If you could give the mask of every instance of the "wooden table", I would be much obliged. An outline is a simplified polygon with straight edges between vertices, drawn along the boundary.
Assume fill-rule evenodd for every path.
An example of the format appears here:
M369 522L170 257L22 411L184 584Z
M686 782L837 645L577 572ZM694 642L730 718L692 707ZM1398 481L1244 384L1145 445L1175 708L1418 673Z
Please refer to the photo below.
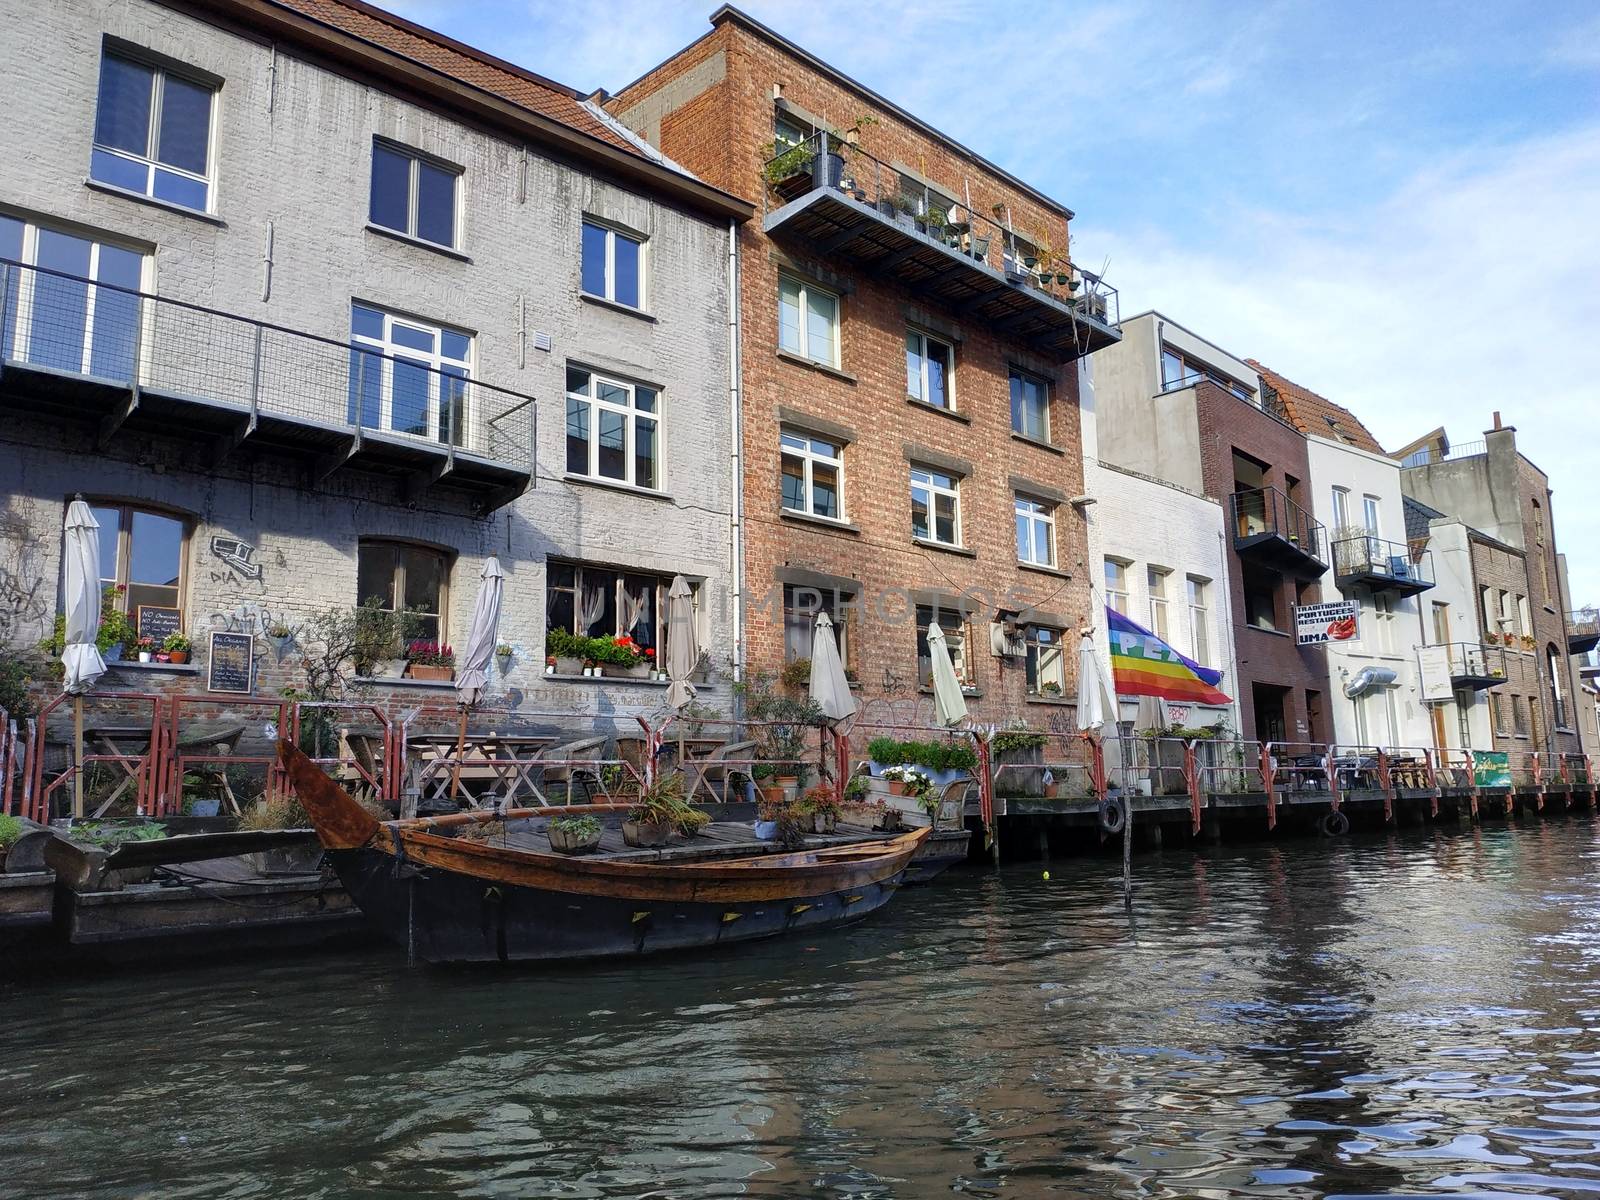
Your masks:
M148 769L152 730L149 724L133 725L96 724L84 727L84 736L89 748L85 756L113 760L126 775L109 796L91 815L100 818L131 785L137 784L141 769ZM233 752L245 729L243 724L196 727L179 741L176 748L178 755L209 747L216 758L228 757ZM223 768L209 763L197 772L217 783L236 816L240 810Z
M415 795L419 802L450 800L456 775L456 746L461 742L460 778L463 782L488 783L490 790L504 789L500 798L510 805L526 794L541 804L546 803L537 783L539 753L559 740L553 735L502 734L497 732L477 733L468 732L463 743L457 733L417 733L406 738L406 794Z

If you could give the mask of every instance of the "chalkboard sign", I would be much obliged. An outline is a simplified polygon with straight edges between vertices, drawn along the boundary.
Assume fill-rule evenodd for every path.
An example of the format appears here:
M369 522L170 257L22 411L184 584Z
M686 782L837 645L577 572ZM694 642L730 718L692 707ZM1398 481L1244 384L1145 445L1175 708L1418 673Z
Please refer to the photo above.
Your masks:
M141 605L137 607L135 624L138 637L150 637L158 649L169 634L181 632L181 608Z
M207 688L213 692L251 694L253 680L254 636L250 634L213 631L210 635Z

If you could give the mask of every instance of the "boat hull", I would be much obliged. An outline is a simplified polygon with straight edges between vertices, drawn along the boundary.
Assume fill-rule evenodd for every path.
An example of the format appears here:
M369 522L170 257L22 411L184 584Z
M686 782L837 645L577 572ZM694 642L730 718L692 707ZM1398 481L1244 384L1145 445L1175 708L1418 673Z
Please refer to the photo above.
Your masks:
M702 901L676 899L637 899L571 892L499 882L402 861L382 850L368 847L327 853L348 892L373 924L417 961L432 963L513 963L647 955L685 951L793 934L808 934L862 919L886 903L903 881L904 867L883 878L805 898Z

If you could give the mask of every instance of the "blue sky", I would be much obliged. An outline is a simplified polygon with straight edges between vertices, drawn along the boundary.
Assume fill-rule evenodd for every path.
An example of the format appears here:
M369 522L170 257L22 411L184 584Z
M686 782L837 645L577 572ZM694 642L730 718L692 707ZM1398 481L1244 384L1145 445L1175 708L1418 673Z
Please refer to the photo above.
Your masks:
M1559 542L1571 561L1574 601L1600 603L1600 171L1600 5L1589 0L1517 3L1141 0L1048 4L929 0L905 7L822 0L797 5L750 0L741 7L817 54L1075 209L1073 258L1096 267L1106 259L1126 315L1156 307L1241 356L1254 357L1356 411L1385 445L1396 446L1443 423L1457 442L1479 439L1496 409L1518 427L1519 446L1552 477ZM628 0L557 4L523 0L389 0L403 14L575 87L619 87L704 32L715 4Z

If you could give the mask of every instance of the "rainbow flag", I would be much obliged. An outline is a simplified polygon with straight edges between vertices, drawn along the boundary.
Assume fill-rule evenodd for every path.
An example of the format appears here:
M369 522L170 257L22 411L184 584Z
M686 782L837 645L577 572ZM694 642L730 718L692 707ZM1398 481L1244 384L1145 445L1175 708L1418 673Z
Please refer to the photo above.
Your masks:
M1114 686L1118 695L1159 697L1174 702L1218 705L1231 703L1231 698L1216 688L1223 672L1203 667L1179 653L1164 641L1108 606L1107 615Z

